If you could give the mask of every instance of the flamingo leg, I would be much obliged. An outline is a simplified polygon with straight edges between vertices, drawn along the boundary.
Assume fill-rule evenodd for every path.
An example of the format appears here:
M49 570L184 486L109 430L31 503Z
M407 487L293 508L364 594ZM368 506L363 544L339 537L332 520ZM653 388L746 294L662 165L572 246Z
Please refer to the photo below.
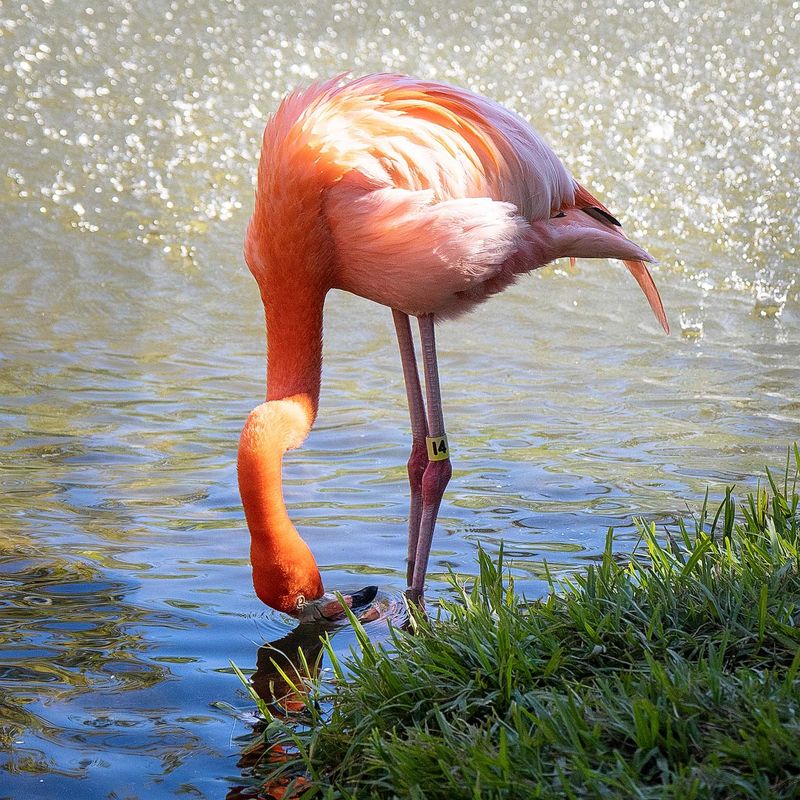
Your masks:
M418 317L420 334L427 403L427 427L426 454L429 458L422 477L422 511L415 557L415 563L409 596L414 603L423 597L424 584L435 525L441 500L452 473L452 469L446 444L445 432L441 401L436 353L433 314Z
M412 434L412 449L407 465L410 489L410 502L408 532L407 585L412 585L423 504L422 490L423 475L428 464L426 445L426 439L428 428L409 317L405 313L392 309L399 347L405 382Z

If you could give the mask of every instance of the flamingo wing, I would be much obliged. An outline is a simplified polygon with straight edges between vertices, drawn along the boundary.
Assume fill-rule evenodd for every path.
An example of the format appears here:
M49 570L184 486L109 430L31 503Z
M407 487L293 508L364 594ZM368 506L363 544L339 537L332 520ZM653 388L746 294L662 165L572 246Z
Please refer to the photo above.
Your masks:
M342 183L329 191L326 203L326 215L335 242L337 287L410 314L447 313L455 295L485 283L497 275L519 248L528 227L513 204L495 201L487 197L450 199L437 201L433 189L414 191L396 188L384 188L368 191Z

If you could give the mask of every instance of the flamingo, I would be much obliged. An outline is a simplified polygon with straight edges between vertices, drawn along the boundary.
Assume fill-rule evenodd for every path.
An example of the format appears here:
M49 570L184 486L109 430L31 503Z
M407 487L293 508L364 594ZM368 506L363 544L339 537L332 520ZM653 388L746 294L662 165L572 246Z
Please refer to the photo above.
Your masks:
M412 441L408 467L410 490L407 569L408 597L421 602L437 513L452 471L441 403L434 323L460 315L513 283L520 276L562 257L623 259L667 334L670 330L657 288L645 265L652 256L628 239L609 210L572 176L547 144L523 119L489 99L449 85L389 73L348 80L342 76L287 95L266 125L258 171L254 210L245 236L244 257L258 285L265 312L268 349L266 400L250 413L240 436L237 479L251 539L251 560L255 593L268 606L302 619L328 617L343 609L333 595L325 592L316 560L289 518L281 491L283 453L303 444L316 418L320 391L324 301L329 289L345 290L390 308L398 340L410 416ZM424 395L416 359L410 317L417 317L424 378Z

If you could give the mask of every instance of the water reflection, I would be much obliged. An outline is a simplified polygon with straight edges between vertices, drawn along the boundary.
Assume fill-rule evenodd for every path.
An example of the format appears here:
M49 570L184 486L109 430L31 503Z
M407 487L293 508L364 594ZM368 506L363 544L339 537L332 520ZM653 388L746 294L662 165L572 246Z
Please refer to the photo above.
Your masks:
M303 711L306 699L301 689L318 678L321 670L324 637L334 632L336 625L301 624L279 639L258 648L256 668L250 679L253 689L278 719L291 719ZM243 751L236 765L248 780L248 784L232 787L226 796L228 800L242 800L249 797L263 796L283 798L287 785L298 775L288 774L266 783L264 776L286 759L285 746L270 742L266 732L267 724L264 719L254 722L252 734L238 739Z
M299 624L283 636L258 648L255 671L249 676L250 685L276 718L301 726L306 719L307 687L311 687L326 672L331 672L327 657L326 641L340 654L354 646L354 633L347 620ZM266 721L258 718L253 725L253 735L239 738L243 751L237 765L250 780L246 785L233 787L227 795L228 800L264 795L282 798L288 784L299 775L285 774L265 785L264 777L286 758L286 745L274 743L268 734ZM407 609L401 595L380 590L376 598L363 607L354 607L354 613L373 642L388 638L391 628L402 631L408 623Z
M290 622L264 611L252 594L234 464L236 442L244 417L264 392L263 320L257 294L240 256L263 122L285 90L321 76L393 69L457 83L496 98L531 119L575 172L619 213L629 232L661 260L656 276L673 322L683 315L682 336L661 338L620 268L604 263L558 264L439 332L439 355L455 464L431 558L430 598L446 590L445 573L474 574L477 542L494 552L504 538L519 588L532 598L547 591L542 561L565 573L598 556L610 524L622 549L635 542L634 517L664 523L698 505L710 480L712 497L727 483L750 484L766 463L781 471L787 442L800 438L800 324L797 273L798 218L793 191L800 178L800 78L796 71L800 18L793 4L584 2L463 4L448 10L431 1L363 0L271 5L217 0L32 3L4 5L0 19L3 254L0 275L0 795L19 797L218 797L240 781L238 737L244 724L215 708L217 700L251 708L227 662L253 666L260 644L287 636ZM352 297L333 294L328 305L322 403L318 424L304 449L287 456L285 491L290 509L333 587L380 583L388 595L404 589L408 438L404 388L389 315ZM342 629L334 640L338 653L353 642Z

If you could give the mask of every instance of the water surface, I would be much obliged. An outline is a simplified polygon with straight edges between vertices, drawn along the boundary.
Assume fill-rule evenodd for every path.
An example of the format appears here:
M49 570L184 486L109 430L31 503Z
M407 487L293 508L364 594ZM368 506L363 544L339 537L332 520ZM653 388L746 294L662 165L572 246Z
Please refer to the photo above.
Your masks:
M263 324L256 290L240 256L261 132L282 93L299 84L340 72L401 71L458 83L496 98L531 120L570 166L661 262L655 273L675 332L665 338L621 264L585 262L545 269L439 333L440 369L455 470L431 558L430 595L446 592L445 573L475 574L478 543L495 552L502 539L521 591L542 594L545 559L556 572L579 569L598 554L609 526L616 528L620 550L632 546L635 517L664 523L697 509L707 485L717 497L729 482L752 488L764 464L781 469L787 444L800 437L800 323L797 280L800 3L578 2L441 6L430 2L308 2L297 8L220 0L97 4L31 1L0 4L2 151L0 314L0 797L219 797L256 779L238 760L252 737L250 725L223 706L251 709L227 662L254 669L259 645L288 635L291 622L266 610L253 596L235 474L235 447L243 419L264 393ZM335 294L328 300L324 381L319 421L306 446L286 459L286 501L333 587L378 583L388 596L403 590L408 426L402 380L389 312L353 297ZM344 630L334 640L343 652L354 642Z

